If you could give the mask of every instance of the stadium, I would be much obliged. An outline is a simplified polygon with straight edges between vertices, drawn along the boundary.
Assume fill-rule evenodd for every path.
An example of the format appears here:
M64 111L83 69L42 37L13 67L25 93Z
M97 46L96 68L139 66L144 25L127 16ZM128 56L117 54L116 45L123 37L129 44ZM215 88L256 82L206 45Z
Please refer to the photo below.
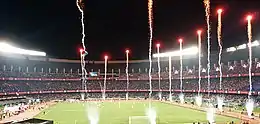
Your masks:
M140 124L147 123L148 118L147 109L151 102L156 115L156 123L160 124L169 123L207 123L207 101L212 99L215 110L215 118L217 123L235 123L246 122L257 123L259 112L258 106L259 83L258 85L260 67L259 61L255 55L252 68L253 78L253 91L252 95L255 101L255 106L253 114L253 119L248 118L245 106L249 89L248 78L248 62L240 59L247 57L247 49L243 49L231 52L227 49L224 53L223 58L228 58L223 60L223 90L219 90L219 70L217 64L213 64L210 74L211 81L210 90L208 93L207 80L205 70L206 64L202 63L201 80L201 86L202 106L196 106L196 97L198 94L198 71L197 54L184 56L183 63L183 91L180 91L179 66L179 59L173 57L172 62L171 79L172 85L169 89L169 60L161 60L160 84L159 85L157 58L153 58L152 79L152 102L149 99L149 78L148 76L149 60L129 60L129 89L127 90L126 60L118 61L109 60L107 65L106 80L106 87L105 100L102 95L104 85L105 71L104 66L106 61L86 61L88 68L86 91L82 85L82 77L81 73L80 60L58 59L48 57L41 53L35 55L19 54L1 51L1 74L1 105L2 111L1 116L2 122L15 121L22 121L34 117L39 119L50 120L56 123L80 124L89 122L89 118L98 118L99 123L131 123ZM217 96L224 97L223 111L218 110ZM179 95L182 92L184 96L184 103L180 102ZM258 51L259 47L257 45L253 47L253 51ZM171 101L169 95L172 91L172 96ZM187 115L191 115L187 120Z
M97 3L93 1L76 0L73 7L69 1L56 1L49 2L0 2L4 4L14 9L0 7L11 11L4 12L1 22L0 35L0 124L7 124L260 124L260 59L260 42L254 34L257 30L253 24L258 17L258 12L253 11L247 14L243 24L234 23L234 18L231 14L229 21L223 21L228 25L222 26L222 20L226 18L224 11L236 15L252 9L247 7L257 5L257 2L241 2L240 5L235 2L219 3L213 0L203 0L203 2L166 2L149 0L145 2L107 2ZM207 24L204 30L200 28L196 33L185 32L180 30L181 34L185 34L185 38L181 36L174 30L179 28L188 30L190 25L197 27L195 23ZM143 33L148 31L148 44L143 42L145 38ZM235 12L229 11L227 4L234 6ZM172 33L179 36L172 44ZM211 3L216 10L216 15L211 13ZM248 30L240 32L236 30L242 26ZM203 14L196 9L204 5ZM79 49L74 55L66 55L74 52L70 50ZM113 54L103 54L104 48ZM128 46L123 52L119 52L120 47L124 47ZM33 45L37 45L44 50L31 50L38 48ZM148 30L143 28L144 22L148 25ZM144 53L148 54L148 58L142 59ZM80 44L72 42L81 39ZM223 4L223 8L217 8L219 4ZM165 39L169 41L162 41L156 39ZM217 26L212 25L216 20ZM96 59L101 55L103 59ZM217 19L211 18L211 16L216 16ZM166 48L161 46L165 43ZM11 36L20 37L16 39Z

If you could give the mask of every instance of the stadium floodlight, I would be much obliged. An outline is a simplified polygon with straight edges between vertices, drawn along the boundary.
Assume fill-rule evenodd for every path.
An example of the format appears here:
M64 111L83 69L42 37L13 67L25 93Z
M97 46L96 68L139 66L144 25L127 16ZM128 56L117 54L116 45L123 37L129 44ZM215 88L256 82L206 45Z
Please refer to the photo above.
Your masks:
M196 55L198 52L198 47L192 47L184 49L183 48L182 52L178 50L179 51L175 51L162 53L153 54L153 57L157 58L158 57L170 57L171 55L171 57L183 55L183 56L186 55Z
M229 47L228 49L227 47L227 52L233 52L237 50L235 47Z
M237 48L237 50L246 49L247 45L246 44L242 44L243 45L239 45Z
M255 41L251 43L251 47L258 46L260 45L259 41L255 40Z
M0 42L0 52L10 53L17 54L27 55L34 56L46 56L46 53L44 52L29 50L18 48L4 42Z

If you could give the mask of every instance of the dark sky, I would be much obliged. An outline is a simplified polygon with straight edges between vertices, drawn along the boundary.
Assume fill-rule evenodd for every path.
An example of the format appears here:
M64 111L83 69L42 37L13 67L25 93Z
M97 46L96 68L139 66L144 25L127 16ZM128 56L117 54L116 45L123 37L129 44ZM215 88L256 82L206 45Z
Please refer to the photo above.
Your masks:
M50 57L78 59L78 50L81 44L81 30L80 13L77 8L75 0L0 0L0 35L2 39L7 39L14 44L26 48L45 51ZM112 59L124 59L124 55L125 48L131 48L131 59L148 59L148 38L149 34L148 25L147 0L87 0L85 3L86 43L89 54L87 59L95 60L99 60L103 58L104 53L109 53ZM184 47L192 44L196 44L196 30L200 28L204 29L204 34L203 39L205 39L206 27L205 22L203 0L154 0L154 40L160 40L163 45L162 51L166 51L178 47L176 40L180 36L184 38ZM253 39L260 39L260 20L259 16L260 8L260 0L211 0L212 14L211 18L212 30L212 49L217 51L216 30L217 21L216 10L217 7L224 7L223 24L223 43L225 47L245 43L247 39L246 32L246 21L243 19L248 12L252 12L255 17L253 23Z

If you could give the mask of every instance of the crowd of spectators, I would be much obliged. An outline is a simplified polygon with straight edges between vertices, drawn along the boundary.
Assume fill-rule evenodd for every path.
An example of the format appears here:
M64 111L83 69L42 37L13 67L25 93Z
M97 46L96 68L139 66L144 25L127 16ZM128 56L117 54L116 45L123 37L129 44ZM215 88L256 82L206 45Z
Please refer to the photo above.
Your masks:
M20 67L13 66L9 67L9 68L5 66L4 69L0 67L0 78L2 77L8 78L12 77L13 78L66 78L64 79L73 78L79 78L81 77L80 70L82 69L74 69L72 72L72 69L67 69L63 68L57 69L59 68L53 69L49 68L47 69L39 68L35 68L31 70L27 69L20 69ZM239 75L248 74L249 67L248 64L243 62L244 63L238 63L234 65L222 65L222 74L231 76L234 75ZM148 73L149 69L145 68L146 69L141 68L137 69L129 68L128 73L129 71L129 77L132 78L144 79L148 79ZM184 65L182 74L184 78L187 77L198 77L199 70L197 66L189 67ZM121 69L121 70L114 68L116 69L108 69L108 73L110 73L110 77L112 75L117 75L113 78L123 79L127 78L126 77L125 69ZM210 75L213 76L219 75L221 73L219 72L220 68L215 64L211 67L210 71ZM174 66L171 70L171 77L175 78L179 78L180 76L180 68L175 68ZM258 61L257 63L253 63L252 68L252 73L256 74L260 72L260 64ZM169 78L169 68L165 67L165 68L161 69L161 78ZM104 70L105 69L101 68L95 71L91 69L87 71L92 72L94 72L93 71L98 73L97 77L104 77ZM207 75L207 71L206 66L202 66L200 70L201 74L201 76L205 76ZM152 77L154 78L158 78L158 69L153 68L152 71Z
M26 92L31 91L29 92L38 91L53 91L76 90L82 90L82 83L80 80L76 81L36 81L24 80L22 81L7 80L3 81L0 81L1 86L0 88L0 92ZM249 81L247 77L233 77L231 78L223 78L222 83L222 90L237 91L248 91L249 85ZM106 90L115 90L113 91L122 90L127 90L127 81L123 80L107 80L106 83ZM150 86L148 80L130 80L128 90L149 90ZM198 79L183 79L183 90L198 90L199 88ZM160 80L160 86L158 81L152 81L152 90L162 90L166 91L169 90L169 79L165 80ZM104 80L91 80L87 82L87 90L99 90L103 89L104 85ZM211 90L220 90L220 85L218 77L211 80L210 87ZM180 90L180 79L171 79L171 90ZM259 83L260 81L260 77L252 77L253 87L253 91L259 91L260 87ZM207 79L201 79L201 90L208 90L208 84Z
M19 92L37 92L52 91L50 92L60 91L65 92L71 90L75 91L84 89L82 85L80 70L78 69L48 69L44 68L23 69L17 66L5 66L4 68L0 68L0 93L4 93L17 92L19 96ZM236 63L237 64L222 65L223 78L221 86L221 90L230 91L249 91L249 80L246 74L248 74L248 65L246 62ZM169 77L169 70L165 66L160 73L161 77L160 84L158 80L158 74L156 69L152 69L152 89L156 94L160 90L162 90L165 97L169 95L169 89L176 90L180 90L180 72L179 68L171 68L171 88L169 88L170 84ZM147 96L150 88L148 72L148 69L133 69L129 68L129 84L128 88L130 96L134 97L136 95ZM127 90L127 86L126 75L124 69L111 71L113 69L108 69L108 74L106 83L107 97L125 97ZM199 90L198 75L200 70L202 77L200 85L201 85L201 91L208 90L208 82L205 77L207 74L207 69L203 65L199 71L197 66L191 68L184 66L183 69L183 80L182 90ZM99 68L98 74L91 77L88 73L88 79L86 84L87 90L91 90L87 97L102 97L101 91L104 89L104 72ZM218 77L219 73L219 67L215 65L211 67L210 75L212 76L210 82L210 90L220 90L220 81ZM260 63L253 63L252 69L253 77L252 76L253 91L260 91L260 75L257 74L260 72ZM57 98L59 98L61 94L57 94ZM56 94L52 94L54 99ZM68 94L63 94L64 98ZM231 97L235 100L237 98ZM94 72L89 70L87 71Z

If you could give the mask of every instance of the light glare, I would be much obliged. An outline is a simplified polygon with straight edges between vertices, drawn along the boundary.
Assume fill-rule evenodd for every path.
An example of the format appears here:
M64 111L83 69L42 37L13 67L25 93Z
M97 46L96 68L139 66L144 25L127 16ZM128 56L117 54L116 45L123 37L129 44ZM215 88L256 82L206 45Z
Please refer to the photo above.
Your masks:
M108 57L106 54L104 57L107 61Z
M168 57L173 56L171 57L176 56L180 56L180 54L185 55L196 55L198 52L198 48L194 46L194 47L187 48L182 50L182 54L179 50L175 51L162 53L157 54L153 54L153 57L157 57L155 58L160 57Z
M227 52L233 52L237 50L235 47L229 47L228 49L227 47Z
M217 12L219 14L220 14L224 11L222 9L218 9Z
M197 34L200 35L202 31L201 30L197 30Z
M4 42L1 42L0 45L0 52L11 53L16 54L20 54L34 56L46 56L46 53L44 52L29 50L18 48L8 44Z
M252 15L248 15L246 19L248 20L252 20L253 16L252 18Z
M183 42L183 39L180 38L178 41L181 43Z
M243 45L239 45L237 48L237 50L246 49L246 44L241 44Z

